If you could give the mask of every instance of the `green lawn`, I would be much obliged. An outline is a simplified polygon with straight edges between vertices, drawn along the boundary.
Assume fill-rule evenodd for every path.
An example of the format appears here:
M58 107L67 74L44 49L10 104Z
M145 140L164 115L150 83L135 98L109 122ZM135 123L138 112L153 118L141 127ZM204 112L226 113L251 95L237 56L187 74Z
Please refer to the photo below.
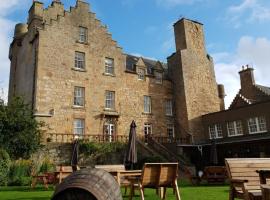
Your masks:
M184 200L228 200L228 192L229 186L200 186L196 187L192 186L181 186L180 189L181 199ZM29 187L8 187L2 188L1 186L0 191L0 199L3 200L49 200L53 193L53 188L47 191L40 187L34 190L29 189ZM156 200L159 198L155 194L155 190L146 189L145 193L145 200ZM172 195L172 190L169 189L167 193L167 200L175 200L173 193ZM136 196L132 200L139 200L139 194L136 190ZM124 200L128 200L128 196L124 196Z

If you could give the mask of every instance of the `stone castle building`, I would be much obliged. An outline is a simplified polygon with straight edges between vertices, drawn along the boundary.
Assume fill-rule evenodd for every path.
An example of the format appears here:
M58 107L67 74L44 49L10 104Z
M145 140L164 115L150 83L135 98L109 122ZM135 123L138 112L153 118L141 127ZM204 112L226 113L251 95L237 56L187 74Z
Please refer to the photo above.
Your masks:
M167 63L127 54L118 45L106 28L89 9L89 4L78 0L75 6L66 11L63 4L59 1L53 1L49 8L44 8L42 2L34 1L30 9L27 24L17 24L15 28L14 40L11 44L9 56L11 63L9 93L9 100L16 95L22 95L32 106L36 118L45 122L49 127L45 139L52 135L56 138L60 136L66 139L70 137L83 135L89 137L100 135L105 135L109 141L128 134L131 121L136 120L138 134L142 136L149 134L156 136L182 138L191 138L195 143L208 139L204 132L202 115L219 111L224 109L224 88L216 83L212 58L207 54L204 41L203 24L183 18L174 24L175 41L176 51L168 57Z

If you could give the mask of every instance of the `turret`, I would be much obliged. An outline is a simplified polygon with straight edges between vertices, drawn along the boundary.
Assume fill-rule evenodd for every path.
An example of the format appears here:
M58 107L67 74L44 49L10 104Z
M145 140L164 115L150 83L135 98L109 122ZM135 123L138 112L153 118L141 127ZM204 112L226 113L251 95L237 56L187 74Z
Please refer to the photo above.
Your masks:
M29 25L28 29L30 29L30 27L37 26L41 26L43 21L44 11L43 7L43 3L38 1L34 1L28 13L29 13L28 20L28 27Z

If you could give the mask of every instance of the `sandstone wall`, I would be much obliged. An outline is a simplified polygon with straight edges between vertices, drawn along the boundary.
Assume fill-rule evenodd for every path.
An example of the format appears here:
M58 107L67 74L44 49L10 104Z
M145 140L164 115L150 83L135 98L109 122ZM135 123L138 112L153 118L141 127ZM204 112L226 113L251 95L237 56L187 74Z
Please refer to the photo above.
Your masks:
M51 20L50 24L45 24L44 28L39 31L38 68L37 79L36 107L35 108L39 116L44 115L38 119L45 121L51 127L47 132L64 133L73 133L73 119L78 118L85 119L85 134L103 134L103 126L106 119L104 116L105 96L105 90L115 91L115 109L114 114L119 116L113 117L116 122L116 134L128 134L131 121L135 120L137 124L137 130L139 134L143 135L143 124L147 122L152 124L153 128L153 134L162 135L166 135L167 128L167 124L173 122L173 117L165 117L165 109L164 107L165 99L172 99L171 82L167 80L163 80L163 84L155 84L155 77L147 76L145 81L140 81L137 74L129 73L125 72L125 56L122 51L111 37L106 28L96 19L94 14L88 11L88 4L78 1L77 6L69 12L65 12L64 16L58 16L58 20ZM74 86L85 87L85 105L83 108L73 107ZM85 71L78 71L73 68L74 62L75 51L84 52L86 59L86 67ZM105 57L113 58L115 67L115 76L109 76L104 74L105 67L104 62ZM78 38L78 31L79 25L88 28L88 43L84 44L77 42ZM143 114L144 95L149 95L152 99L152 114ZM50 117L43 117L50 113L50 110L54 110L54 115Z

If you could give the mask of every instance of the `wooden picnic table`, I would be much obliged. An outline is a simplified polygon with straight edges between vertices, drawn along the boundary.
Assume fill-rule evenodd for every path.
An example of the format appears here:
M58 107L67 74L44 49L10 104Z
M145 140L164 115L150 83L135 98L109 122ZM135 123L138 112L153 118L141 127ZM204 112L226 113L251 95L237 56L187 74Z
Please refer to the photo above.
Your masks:
M36 187L36 183L39 181L41 181L46 189L48 189L48 175L46 174L42 174L44 175L38 175L32 176L31 188L35 188Z
M119 185L121 185L121 181L123 178L127 179L125 178L136 177L140 177L142 172L142 170L127 170L119 169L121 170L117 169L106 169L106 171L113 175L114 176L115 176L117 181Z

